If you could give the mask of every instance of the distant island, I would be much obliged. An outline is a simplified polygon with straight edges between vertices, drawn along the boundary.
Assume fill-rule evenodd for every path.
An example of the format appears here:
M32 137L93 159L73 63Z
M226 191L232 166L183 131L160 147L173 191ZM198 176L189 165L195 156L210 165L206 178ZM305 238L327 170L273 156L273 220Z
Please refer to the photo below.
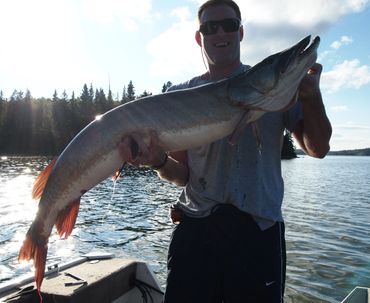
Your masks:
M336 155L355 156L370 156L370 148L366 148L362 149L346 150L335 151L331 151L327 154L330 155ZM302 155L306 154L300 149L297 149L296 152L297 155Z

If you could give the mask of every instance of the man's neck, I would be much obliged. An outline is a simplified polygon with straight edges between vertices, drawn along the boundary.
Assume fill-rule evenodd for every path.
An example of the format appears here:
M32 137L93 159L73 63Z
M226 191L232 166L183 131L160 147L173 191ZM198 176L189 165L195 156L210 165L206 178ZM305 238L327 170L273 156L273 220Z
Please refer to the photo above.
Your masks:
M214 65L209 65L209 69L207 73L206 73L201 77L207 80L213 80L211 81L220 80L229 77L231 74L237 70L241 64L240 60L239 62L235 62L234 64L230 64L226 66L222 67Z

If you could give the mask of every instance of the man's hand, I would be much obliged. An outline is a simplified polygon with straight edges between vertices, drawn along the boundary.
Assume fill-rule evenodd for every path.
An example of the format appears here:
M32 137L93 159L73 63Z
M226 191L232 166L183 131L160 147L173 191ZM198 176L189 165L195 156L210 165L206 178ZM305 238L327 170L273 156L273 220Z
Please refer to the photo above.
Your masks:
M321 95L320 88L320 80L322 69L322 65L318 63L315 63L309 70L308 72L302 80L299 87L299 99L303 102L314 100L315 100Z
M144 166L149 167L161 165L165 161L166 155L160 144L157 134L154 131L150 133L150 138L149 145L146 144L143 139L142 136L135 134L123 138L118 147L121 158L125 161L132 165L137 166Z

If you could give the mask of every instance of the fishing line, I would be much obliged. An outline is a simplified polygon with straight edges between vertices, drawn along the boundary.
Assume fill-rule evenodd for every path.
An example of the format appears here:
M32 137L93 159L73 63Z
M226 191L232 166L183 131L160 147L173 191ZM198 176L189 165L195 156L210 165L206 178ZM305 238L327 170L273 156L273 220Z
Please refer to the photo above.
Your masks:
M209 69L207 64L205 62L204 54L202 46L200 49L202 57L202 60L204 65L207 72L208 73L209 73Z

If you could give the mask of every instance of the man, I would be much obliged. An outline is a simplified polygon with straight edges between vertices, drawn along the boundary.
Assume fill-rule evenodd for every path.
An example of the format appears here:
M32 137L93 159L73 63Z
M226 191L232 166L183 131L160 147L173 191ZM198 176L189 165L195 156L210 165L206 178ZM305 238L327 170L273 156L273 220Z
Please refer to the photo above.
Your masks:
M229 144L226 138L205 146L186 151L171 153L168 157L160 147L156 134L152 135L150 146L146 146L139 138L124 138L120 146L121 155L135 165L145 165L156 169L159 177L185 187L173 212L173 219L181 222L175 227L169 248L167 288L164 303L249 302L282 302L284 293L285 271L285 250L284 225L281 213L281 206L283 195L283 183L281 175L280 156L283 132L285 128L290 129L302 148L308 155L321 158L328 154L331 131L330 123L326 115L320 92L319 83L322 66L316 63L302 81L299 90L299 102L291 109L284 113L277 112L267 113L257 121L262 148L259 149L252 127L247 127L239 142L233 146ZM200 46L208 64L208 72L170 89L187 88L233 76L246 70L248 66L242 64L240 60L240 43L245 33L240 23L241 15L237 4L230 0L209 0L199 8L198 15L200 26L195 35L196 42ZM130 147L134 139L138 143L140 155L133 159Z

